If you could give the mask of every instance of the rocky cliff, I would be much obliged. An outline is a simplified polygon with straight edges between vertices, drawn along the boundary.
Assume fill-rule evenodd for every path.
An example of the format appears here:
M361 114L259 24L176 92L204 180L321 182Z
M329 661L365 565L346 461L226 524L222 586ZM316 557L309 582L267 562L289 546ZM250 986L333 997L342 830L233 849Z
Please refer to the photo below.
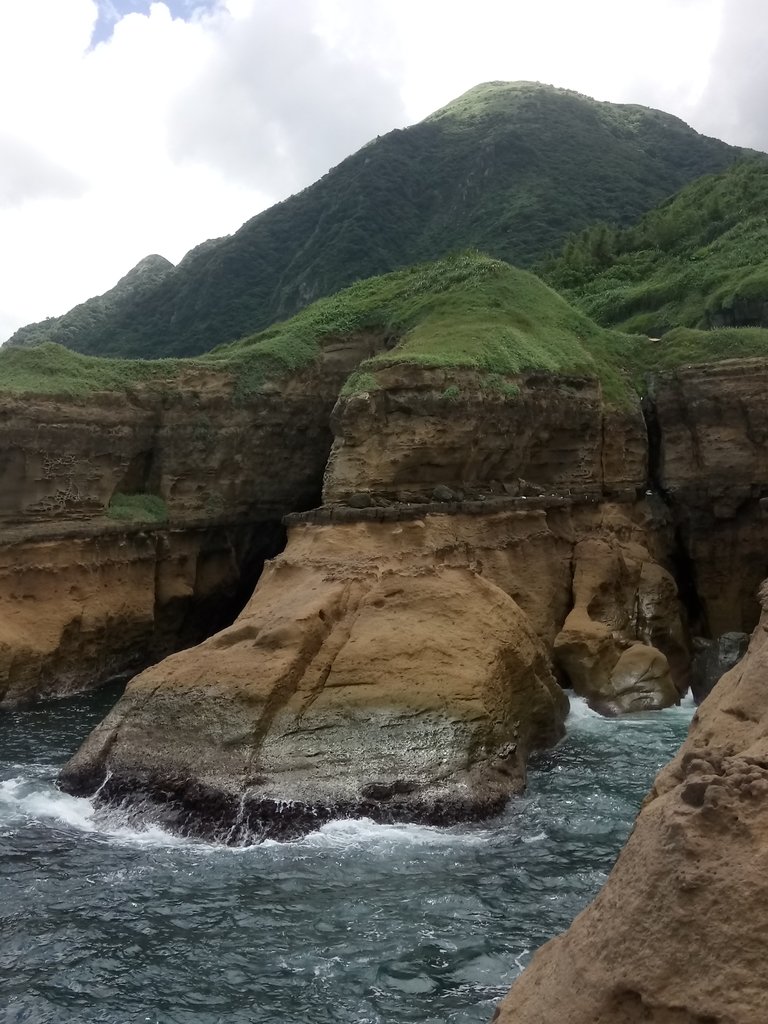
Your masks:
M631 620L643 567L656 566L638 540L647 537L651 515L606 504L567 505L551 508L469 514L421 513L382 509L379 521L292 525L286 551L266 569L248 606L234 625L193 650L178 654L134 679L119 704L64 770L63 785L75 793L100 791L100 799L156 804L181 827L238 841L314 827L330 816L362 814L386 821L402 818L440 823L487 815L523 787L527 752L560 737L567 700L553 679L549 652L570 604L572 566L583 536L591 537L611 567L619 560L628 567L628 580L601 603L611 629L592 607L602 656L609 668L637 647L652 651L639 637L640 623ZM658 706L659 688L637 689L645 668L625 687L642 706ZM654 651L671 691L665 702L677 700L664 653Z
M81 396L46 394L0 397L0 697L0 707L97 685L111 676L135 671L180 647L197 642L233 619L252 591L265 557L277 554L284 542L281 515L316 504L332 436L327 422L340 387L352 368L381 345L381 338L364 336L326 340L317 359L305 370L248 398L238 397L231 372L192 369L179 376ZM133 500L126 513L114 499L126 495ZM145 498L155 499L151 515L141 510Z
M325 475L325 507L290 518L287 550L268 567L238 622L196 649L176 655L134 679L119 704L66 768L61 780L68 791L152 806L179 827L235 841L315 827L331 814L364 814L383 820L451 821L497 811L523 784L527 753L561 735L564 701L551 670L584 690L610 713L665 705L679 699L673 676L687 667L687 641L674 581L660 563L672 541L666 507L646 499L645 423L639 408L612 412L594 381L584 378L515 378L487 396L472 373L441 374L405 367L380 374L375 396L355 394L339 400L333 418L337 433ZM579 672L581 643L601 668ZM582 429L568 432L568 418Z
M762 588L763 613L743 661L723 677L695 715L688 738L674 761L660 773L604 889L565 934L539 950L493 1019L500 1024L529 1024L565 1020L577 1024L763 1024L768 976L763 937L768 926L768 897L765 860L768 841L768 698L768 589Z
M279 519L288 513L289 546L267 571L239 620L199 648L164 661L136 678L113 714L63 776L74 793L101 789L101 799L159 798L187 828L232 835L316 824L324 812L446 820L499 807L522 783L527 750L560 735L563 708L551 686L553 673L606 715L667 706L687 688L691 626L705 634L744 628L752 614L748 562L760 542L763 461L759 378L763 363L736 363L659 373L642 404L612 353L637 360L639 342L597 330L533 278L496 262L469 257L363 284L291 322L198 363L171 364L169 372L134 363L129 384L75 398L5 398L0 409L5 490L7 622L3 643L6 702L76 686L78 657L87 665L79 684L138 668L230 621L245 591L278 543ZM423 320L401 343L391 327L367 327L401 292ZM437 301L448 303L461 365L445 365L433 312ZM471 627L463 659L437 656L451 645L462 613ZM139 500L138 520L115 525L120 495ZM167 522L142 520L141 499L150 497L167 511ZM557 369L493 372L480 366L517 364L524 358ZM717 574L745 564L723 601ZM430 745L441 751L442 775L426 753ZM722 528L721 550L712 551L712 524ZM219 621L198 612L214 606L228 609ZM387 752L372 743L380 734L393 738ZM355 330L329 331L329 323L355 323ZM286 818L281 799L301 810ZM38 616L50 627L33 636ZM478 328L474 306L489 316ZM45 546L55 528L59 546Z
M698 606L701 629L713 637L732 630L752 630L760 611L754 594L768 571L768 519L765 499L768 495L768 412L765 406L768 366L766 359L733 359L705 366L686 366L659 376L645 404L650 411L654 446L654 483L671 506L678 529L681 574L685 574Z

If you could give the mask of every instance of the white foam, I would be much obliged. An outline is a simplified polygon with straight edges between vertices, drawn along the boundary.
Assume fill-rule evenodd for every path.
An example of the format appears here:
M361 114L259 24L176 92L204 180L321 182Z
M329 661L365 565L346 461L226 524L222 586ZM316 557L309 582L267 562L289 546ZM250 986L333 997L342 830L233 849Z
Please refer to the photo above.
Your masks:
M192 842L168 832L157 825L148 823L139 827L120 820L118 811L98 812L91 799L71 796L62 792L49 782L44 782L37 778L20 776L0 782L0 822L11 824L36 821L57 822L76 831L100 835L107 839L130 845L149 846L170 846L185 845Z
M310 833L297 842L310 847L348 848L352 847L376 849L397 847L452 846L469 843L474 844L484 842L490 834L484 830L463 831L409 823L386 824L378 823L369 818L339 819L330 821L316 831Z
M651 727L664 719L675 718L690 719L695 711L696 706L691 695L687 693L679 705L670 707L659 711L645 711L610 717L604 716L590 708L585 698L577 695L571 691L567 691L571 707L565 724L568 731L597 728L624 728Z
M18 820L22 819L47 820L55 820L82 831L95 831L95 826L93 822L94 809L89 800L70 796L59 791L53 787L33 778L16 777L0 782L0 816L5 819Z

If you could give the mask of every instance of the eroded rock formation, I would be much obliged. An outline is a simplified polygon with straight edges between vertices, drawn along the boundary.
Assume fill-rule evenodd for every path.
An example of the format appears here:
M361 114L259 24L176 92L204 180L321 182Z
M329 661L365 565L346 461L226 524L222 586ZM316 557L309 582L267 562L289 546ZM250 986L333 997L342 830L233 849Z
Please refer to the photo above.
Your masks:
M72 792L99 792L104 800L162 800L175 823L237 842L246 836L283 835L316 827L333 815L366 815L385 821L405 819L442 823L489 815L523 789L528 751L554 743L562 734L568 700L552 676L547 652L530 619L509 594L476 569L483 550L470 547L471 523L450 517L430 517L406 523L295 527L286 552L268 567L238 622L195 649L174 656L133 680L122 700L65 769L62 783ZM497 537L504 534L504 521L495 523Z
M276 525L217 527L180 530L165 528L134 528L104 523L96 534L86 528L52 531L43 539L24 539L20 531L5 532L0 546L0 708L16 706L43 697L57 697L99 685L113 676L133 673L183 646L193 645L236 616L258 576L263 560L282 547L282 530Z
M677 757L660 773L604 889L565 934L551 941L535 955L494 1018L500 1024L541 1024L562 1020L574 1024L757 1024L765 1021L768 968L763 937L768 930L768 700L768 589L762 588L763 613L744 659L722 678L695 715L689 735Z
M480 514L426 514L398 520L389 508L378 511L382 519L322 525L299 522L291 527L286 551L266 569L248 606L234 625L195 649L177 654L132 680L122 700L63 771L63 786L77 794L99 792L100 799L159 802L175 825L235 841L316 827L330 816L364 814L384 821L401 819L446 822L482 816L501 809L510 795L523 789L527 753L560 737L567 701L552 677L549 651L569 607L573 552L593 538L596 549L641 552L653 518L647 509L572 503L556 507ZM629 663L639 650L668 665L656 649L626 640L620 665L622 694L650 673ZM624 611L607 601L617 618Z
M555 657L576 692L588 698L593 708L607 714L659 709L676 703L687 688L688 647L674 581L668 572L653 561L647 549L635 541L621 543L614 534L607 537L593 536L579 542L574 549L573 606L554 642ZM679 670L677 687L673 680L668 657Z

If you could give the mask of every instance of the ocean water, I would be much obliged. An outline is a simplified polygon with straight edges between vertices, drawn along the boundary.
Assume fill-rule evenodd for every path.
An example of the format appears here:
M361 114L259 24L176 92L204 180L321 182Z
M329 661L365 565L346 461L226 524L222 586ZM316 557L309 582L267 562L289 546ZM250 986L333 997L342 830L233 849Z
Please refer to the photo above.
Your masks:
M533 759L528 792L500 818L483 825L448 829L340 820L299 841L234 849L179 838L57 791L55 773L117 696L105 691L0 716L0 1021L4 1024L107 1024L294 1024L464 1024L489 1021L495 1005L539 945L567 926L603 884L656 771L672 756L686 734L693 706L607 721L573 700L566 739L556 749Z

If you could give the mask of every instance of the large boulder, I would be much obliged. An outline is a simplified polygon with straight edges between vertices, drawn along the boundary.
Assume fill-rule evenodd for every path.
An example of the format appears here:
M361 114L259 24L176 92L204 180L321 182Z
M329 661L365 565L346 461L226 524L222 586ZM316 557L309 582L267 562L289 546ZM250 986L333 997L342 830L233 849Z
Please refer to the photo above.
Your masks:
M620 543L616 537L589 537L576 544L574 550L573 606L554 642L555 655L559 665L576 692L585 697L596 710L611 715L642 710L657 710L677 703L687 683L687 651L675 583L669 573L653 561L648 551L636 543ZM667 651L679 670L680 689L673 680Z
M768 614L768 591L763 590L763 615L743 660L721 679L694 717L689 736L677 757L660 773L604 889L566 932L539 950L496 1014L497 1024L642 1024L764 1024L767 1018L768 962L765 937L768 933Z
M68 764L61 777L65 790L110 801L149 802L180 828L235 841L266 835L286 836L316 827L331 816L369 816L382 821L409 820L444 824L495 813L524 786L526 757L531 748L553 744L562 736L567 699L552 677L546 652L527 617L509 595L466 563L449 566L422 552L428 527L420 522L294 527L286 552L267 567L250 602L235 624L196 648L171 657L133 680L121 701Z

